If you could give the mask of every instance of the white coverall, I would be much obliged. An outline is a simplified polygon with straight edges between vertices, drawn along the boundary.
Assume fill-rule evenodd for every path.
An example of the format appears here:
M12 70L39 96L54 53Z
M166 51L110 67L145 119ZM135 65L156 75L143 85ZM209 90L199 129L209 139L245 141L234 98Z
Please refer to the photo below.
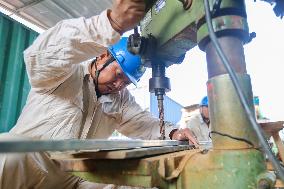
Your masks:
M124 89L116 94L104 95L97 99L93 82L88 80L88 65L81 63L98 56L106 50L108 46L113 44L120 39L120 35L112 28L107 16L107 11L103 11L100 15L94 16L88 19L81 18L66 20L62 21L39 36L29 48L24 51L24 58L31 87L27 102L15 126L8 134L0 135L3 140L16 136L40 139L84 139L88 138L97 139L106 139L116 130L128 137L132 138L147 139L156 139L160 136L159 129L159 120L151 116L149 112L142 110L128 90ZM25 154L0 154L0 188L51 188L51 186L57 186L54 188L73 188L80 187L87 183L74 176L61 172L55 163L49 159L49 153L29 153ZM173 125L166 123L166 138L169 134L173 128Z
M189 128L195 136L196 137L198 141L211 141L211 139L209 136L210 131L210 127L206 124L202 118L202 117L199 111L197 111L190 117L189 117L185 124L186 125L182 125L181 128Z

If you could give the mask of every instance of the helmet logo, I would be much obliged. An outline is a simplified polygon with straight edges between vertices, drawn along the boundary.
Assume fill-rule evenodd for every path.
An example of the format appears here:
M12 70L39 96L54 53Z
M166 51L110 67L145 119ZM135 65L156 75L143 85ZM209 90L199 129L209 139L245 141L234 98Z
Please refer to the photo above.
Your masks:
M118 63L123 63L125 59L124 58L121 54L116 54L116 59L120 62Z

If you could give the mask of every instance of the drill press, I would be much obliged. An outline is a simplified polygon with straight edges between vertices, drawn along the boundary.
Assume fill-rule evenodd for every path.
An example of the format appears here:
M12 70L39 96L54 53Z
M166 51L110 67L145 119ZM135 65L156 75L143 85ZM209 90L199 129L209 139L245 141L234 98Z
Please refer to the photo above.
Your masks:
M165 70L166 65L164 60L156 54L157 50L157 42L156 38L151 35L144 37L139 35L137 27L134 30L134 34L130 35L128 39L128 50L134 54L138 54L141 56L144 66L152 68L152 77L149 81L149 92L154 93L157 98L159 114L160 124L160 135L161 133L160 139L163 140L165 139L165 135L164 114L164 107L163 102L165 93L170 91L170 81L168 77L166 77Z

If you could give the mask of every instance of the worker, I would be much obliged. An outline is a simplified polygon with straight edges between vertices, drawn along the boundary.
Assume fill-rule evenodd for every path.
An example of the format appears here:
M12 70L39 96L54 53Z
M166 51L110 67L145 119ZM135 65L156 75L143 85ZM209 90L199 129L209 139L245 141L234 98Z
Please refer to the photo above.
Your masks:
M210 123L208 105L208 98L206 95L205 98L204 96L199 104L199 111L195 111L188 119L185 125L186 126L181 126L181 128L189 128L193 133L197 139L199 141L210 142L211 140L210 135L209 137L210 131Z
M107 139L115 129L129 138L140 139L156 139L160 136L159 120L151 117L150 113L142 110L125 87L132 82L136 85L145 70L141 64L140 58L129 53L126 48L126 38L120 39L122 34L136 25L144 15L145 9L144 0L115 0L112 9L106 10L99 15L88 18L79 18L62 21L39 36L29 48L25 50L24 57L31 88L26 104L15 126L11 131L0 136L1 140L23 139L27 138L40 139ZM113 186L93 183L85 181L80 178L61 171L56 162L50 159L50 153L44 152L15 154L0 154L0 189L27 188L102 188L106 187L110 188ZM175 130L171 124L166 123L166 137L178 140L188 140L194 144L198 145L189 129ZM94 57L98 57L94 61L87 62Z

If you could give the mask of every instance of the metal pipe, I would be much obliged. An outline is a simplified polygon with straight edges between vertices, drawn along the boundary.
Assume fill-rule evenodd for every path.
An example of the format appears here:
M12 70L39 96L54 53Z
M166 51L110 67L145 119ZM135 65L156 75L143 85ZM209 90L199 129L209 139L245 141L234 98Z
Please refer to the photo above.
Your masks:
M228 74L224 74L222 75L216 76L210 79L207 83L208 96L210 104L209 103L209 108L211 131L211 136L214 149L243 149L255 147L258 147L258 141L255 133L252 128L248 119L246 113L243 108L234 89L234 87ZM251 99L252 97L251 84L249 75L245 74L237 74L239 82L241 83L241 87L247 99ZM248 101L250 102L249 106L252 111L254 109L252 101Z
M235 37L220 37L222 38L218 38L218 40L231 65L236 73L247 73L246 68L244 51L243 46L243 42L239 39ZM213 42L209 42L205 49L207 62L208 73L208 77L209 79L213 77L219 75L226 74L228 73L223 64L222 61L218 55L215 48L212 43Z

